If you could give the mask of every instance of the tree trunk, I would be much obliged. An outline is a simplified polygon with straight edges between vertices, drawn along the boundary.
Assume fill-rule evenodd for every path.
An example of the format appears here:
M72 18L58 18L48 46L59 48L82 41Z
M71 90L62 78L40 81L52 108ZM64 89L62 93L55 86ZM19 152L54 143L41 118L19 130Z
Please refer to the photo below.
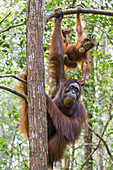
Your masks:
M88 156L89 156L92 151L92 132L87 126L84 131L84 142L86 145L84 147L84 160L86 160ZM93 158L91 157L87 162L86 164L87 168L84 169L86 170L93 170L93 164L92 162ZM94 71L94 65L93 56L90 57L91 62L90 60L91 68L92 79L94 80L94 73L93 75ZM93 85L93 82L91 82L91 87L90 85L91 90L89 94L90 95L94 96L92 97L95 98L95 89ZM90 111L87 111L88 112L87 118L88 117L90 119L92 119L93 116L90 112ZM92 128L92 125L89 121L88 123ZM90 110L90 108L88 108L90 106L87 106L87 109L88 110L88 109ZM94 103L94 100L90 101L93 103ZM90 77L89 80L90 82Z
M101 142L98 150L98 170L103 170L103 149L102 144ZM101 135L102 131L102 124L101 115L99 115L98 118L98 134ZM99 109L99 106L98 107ZM101 109L101 108L100 107L100 109Z
M101 102L102 98L102 92L100 88L98 88L98 91L96 96L98 96L97 100L98 112L98 133L101 137L103 125L101 112L102 110L102 106ZM103 170L103 150L102 143L100 143L98 150L98 170ZM101 78L99 83L99 79L98 81L98 85L100 83L100 85L102 81Z
M29 138L30 158L30 170L47 170L47 155L48 151L47 138L47 126L46 107L45 88L44 71L44 67L43 46L43 1L28 0L27 5L27 76L27 81L28 101L28 109L29 129Z
M84 142L86 145L84 147L84 160L86 160L89 155L92 151L92 132L87 126L84 131ZM87 162L85 166L88 167L84 169L86 170L92 170L93 168L91 160L92 160L92 156ZM88 118L90 118L91 120L92 116L89 112L88 114ZM89 124L92 128L92 125L90 123Z
M99 89L98 87L98 92L97 93L99 94L95 95L99 97L97 98L98 104L97 102L98 105L98 133L101 137L103 127L102 116L101 114L102 110L102 103L101 103L103 95L101 90L102 82L103 79L102 76L98 78L98 69L97 71L97 75L96 73L97 78L96 76L98 83L99 85L100 83ZM104 166L103 168L103 150L102 143L100 143L100 145L98 149L98 170L103 170ZM103 56L103 62L105 59L105 51L106 47L105 44L106 44L105 40L105 36L103 34L103 45L102 43L103 50L103 54L104 58Z

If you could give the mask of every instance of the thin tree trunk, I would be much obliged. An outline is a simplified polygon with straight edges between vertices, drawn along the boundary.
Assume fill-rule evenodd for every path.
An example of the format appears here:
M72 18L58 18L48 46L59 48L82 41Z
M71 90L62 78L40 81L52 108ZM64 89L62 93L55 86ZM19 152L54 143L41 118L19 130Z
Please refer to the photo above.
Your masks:
M84 131L84 142L86 145L84 147L84 160L87 160L87 158L90 154L92 151L92 132L87 126ZM90 73L91 71L93 82L94 80L94 55L93 57L90 53L89 61L90 60L91 69ZM93 161L92 155L91 157L87 162L85 165L88 167L86 168L84 169L86 170L93 170L93 166L92 159ZM94 99L95 97L95 89L92 81L91 83L91 93L93 97ZM87 117L90 119L92 119L93 115L90 113L91 112L87 110L87 115L88 113ZM92 35L94 28L89 28L91 29L87 31L90 33L89 36L93 37L93 33ZM89 121L88 123L92 128L92 125ZM92 103L94 103L94 100L92 100ZM89 80L90 82L90 79L88 76ZM90 96L90 93L89 94ZM87 108L88 110L88 107Z
M102 92L99 86L98 91L98 133L101 137L102 131L103 123L101 119L102 118L101 114L102 108L101 99L102 101ZM102 143L101 143L98 150L98 170L103 170L103 150ZM103 55L104 56L105 56L105 36L102 38L104 39L102 47L103 47ZM98 84L99 82L101 86L102 84L102 76L98 78L98 74L95 75L97 75ZM104 59L104 57L103 57L103 61ZM97 72L98 73L98 69Z
M30 170L47 170L47 149L48 151L47 144L47 128L46 107L45 89L44 72L44 67L43 46L43 5L42 1L28 0L27 5L27 76L27 81L28 101L28 109L29 129L29 138L30 158Z
M75 158L74 154L75 156L75 144L72 144L72 158L71 165L71 169L74 169L74 164Z
M84 160L86 160L88 156L89 156L92 151L92 132L87 126L84 131L84 142L86 145L84 147ZM93 170L93 166L92 162L93 158L91 157L87 162L86 164L87 168L84 169L86 170ZM91 56L90 59L92 58L92 61L90 61L91 67L91 69L92 73L91 73L93 77L92 76L93 81L94 79L94 76L93 76L94 74L93 75L94 71L94 65L93 56ZM94 95L92 96L95 96L95 89L93 85L93 82L91 84L92 91L90 92ZM92 119L93 116L92 115L88 110L88 117L90 119ZM88 123L92 128L92 125L89 121ZM92 102L94 102L93 100ZM88 109L88 107L86 108Z
M102 108L101 102L102 98L102 93L100 87L98 90L98 100L97 98L98 104L97 102L98 106L98 133L101 137L103 124L101 119L102 118L101 114ZM98 170L103 170L103 157L102 159L103 155L103 150L102 143L100 143L98 150ZM101 80L100 83L101 85Z
M92 132L87 126L84 131L84 143L88 145L85 145L84 148L84 160L86 160L89 155L92 151L92 144L91 146L92 140ZM88 167L84 169L87 170L92 170L93 168L92 164L91 160L92 162L92 157L87 161L86 166ZM89 118L90 118L91 120L92 116L89 112L88 117ZM88 124L91 126L92 126L90 123Z
M101 143L98 149L98 170L103 170L103 157L102 159L103 155L103 152L102 143ZM98 134L101 135L102 133L102 124L101 115L99 115L98 118ZM98 107L99 109L99 106ZM101 109L101 108L100 107L100 109Z

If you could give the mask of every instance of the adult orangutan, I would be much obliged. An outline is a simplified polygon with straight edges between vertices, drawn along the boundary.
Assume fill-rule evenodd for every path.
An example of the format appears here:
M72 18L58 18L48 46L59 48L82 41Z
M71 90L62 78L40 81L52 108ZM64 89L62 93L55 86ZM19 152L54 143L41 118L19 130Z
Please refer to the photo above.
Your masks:
M86 113L85 108L83 104L80 100L81 91L81 87L80 83L76 80L75 79L71 79L67 80L65 76L64 68L63 53L63 45L64 35L62 34L61 23L62 17L63 17L61 8L59 8L55 10L57 16L54 21L54 27L51 40L50 52L48 60L49 60L49 69L51 72L51 77L53 82L56 82L56 87L52 95L52 99L50 99L47 95L47 107L48 115L51 119L53 126L51 126L52 123L49 124L48 122L48 126L50 131L52 135L49 135L49 163L52 165L54 161L59 161L62 157L67 145L68 144L72 142L73 143L77 140L80 134L83 123L85 121L86 117ZM50 129L53 129L53 131L51 130Z
M53 163L61 160L65 151L67 144L72 143L73 143L77 140L80 135L83 123L85 121L86 117L86 112L85 108L83 104L80 100L81 90L81 86L79 82L77 80L73 79L66 80L64 70L63 51L62 38L61 21L63 16L62 15L61 8L60 10L59 8L55 10L57 16L54 20L54 28L52 36L50 51L49 60L50 68L52 72L51 76L53 81L56 81L56 85L57 87L54 94L52 98L51 98L46 94L47 109L47 113L48 135L48 152L49 150L48 159L48 165L53 168ZM28 116L27 103L24 103L22 113L20 119L20 123L22 131L29 137L28 132ZM24 84L23 89L23 90L26 94L26 87ZM22 75L23 78L27 78L26 73Z

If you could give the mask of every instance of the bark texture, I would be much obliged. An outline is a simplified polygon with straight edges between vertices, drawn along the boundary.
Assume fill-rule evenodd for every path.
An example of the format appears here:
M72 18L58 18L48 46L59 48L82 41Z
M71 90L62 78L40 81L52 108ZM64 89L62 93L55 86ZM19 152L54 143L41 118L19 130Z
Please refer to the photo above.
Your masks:
M45 89L44 72L44 67L43 46L43 3L41 0L37 1L33 0L28 0L27 5L27 76L27 81L28 103L28 109L29 129L29 137L30 157L30 170L47 170L47 142L47 128L46 107Z

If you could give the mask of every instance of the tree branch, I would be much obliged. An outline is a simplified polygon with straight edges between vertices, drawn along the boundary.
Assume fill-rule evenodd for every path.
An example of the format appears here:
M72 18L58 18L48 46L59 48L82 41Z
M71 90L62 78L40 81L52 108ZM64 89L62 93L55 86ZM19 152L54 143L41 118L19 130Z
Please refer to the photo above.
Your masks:
M108 10L94 9L83 8L81 9L70 9L62 10L62 13L65 15L71 14L82 13L87 13L100 15L104 15L113 16L113 10ZM55 12L51 12L50 14L46 14L45 19L44 17L45 23L46 24L49 20L50 19L56 16Z
M21 150L20 150L16 147L14 145L14 149L15 149L19 152L20 152L21 155L24 159L23 158L24 164L27 168L28 170L29 168L27 164L26 164L25 160L29 160L28 159L26 156L26 155L23 154ZM20 149L20 144L19 147Z
M23 8L20 12L20 13L17 14L10 22L10 24L14 22L22 13L23 15Z
M0 22L1 25L2 23L11 13L10 11L10 13L6 15L7 16L3 18Z
M9 29L13 28L24 25L24 22L22 22L22 23L9 26L9 27L4 28L4 30L0 30L0 34L1 33L8 31L9 31ZM22 14L23 14L23 8L22 11L17 15L10 21L10 24L12 24L17 18L18 17Z
M21 97L27 101L28 101L28 99L27 95L21 93L15 90L0 84L0 89L3 89L12 93L20 97Z
M108 153L112 160L113 160L113 156L112 156L107 144L105 140L98 134L92 129L90 125L88 125L87 121L86 124L91 131L94 132L95 135L99 138L100 138L100 141L101 139L104 144Z
M101 142L101 139L100 139L96 147L89 155L85 161L82 165L80 169L81 170L82 170L85 165L90 158L98 148ZM105 132L110 121L112 117L111 114L112 105L112 101L111 101L109 109L109 118L104 127L103 134L102 132L101 138L103 136Z
M0 31L0 34L4 32L8 31L12 28L18 27L24 25L24 22L18 24L16 24L8 27L3 30Z
M26 80L25 80L21 78L16 76L16 75L11 74L7 74L5 75L0 75L0 78L8 77L12 77L24 83L27 83Z

